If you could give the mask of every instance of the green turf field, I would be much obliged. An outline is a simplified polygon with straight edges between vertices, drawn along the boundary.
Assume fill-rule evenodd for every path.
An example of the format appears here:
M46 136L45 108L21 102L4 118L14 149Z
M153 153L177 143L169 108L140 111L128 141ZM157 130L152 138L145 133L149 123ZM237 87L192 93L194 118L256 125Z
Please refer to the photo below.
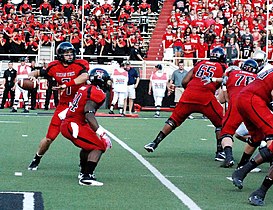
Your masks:
M46 132L51 116L42 111L37 116L33 110L31 114L10 114L7 109L0 111L0 133L1 139L0 158L1 162L0 171L0 191L42 192L45 210L67 210L112 209L116 210L131 209L135 210L148 209L189 209L173 192L160 182L150 170L140 162L141 157L158 170L179 192L188 196L199 208L208 210L255 209L255 207L249 205L247 199L250 193L258 187L266 174L268 168L268 164L261 166L262 172L249 175L246 179L244 187L241 191L235 188L226 177L231 176L234 169L219 168L220 163L214 161L214 154L216 146L214 135L214 128L209 126L210 122L200 118L187 121L164 140L154 153L148 153L142 147L154 138L162 127L170 113L162 113L160 119L153 119L153 112L143 112L139 113L140 118L113 118L103 117L97 118L100 124L118 139L113 140L113 148L104 154L96 170L97 179L104 183L104 187L93 187L79 186L77 177L79 160L78 155L79 149L60 135L53 144L41 162L38 171L28 171L27 167L37 149L39 142ZM270 188L266 200L266 205L260 209L273 210L273 190ZM236 140L234 148L234 154L236 161L240 158L244 144ZM120 145L120 140L133 150L130 152ZM15 176L14 172L22 172L23 176Z

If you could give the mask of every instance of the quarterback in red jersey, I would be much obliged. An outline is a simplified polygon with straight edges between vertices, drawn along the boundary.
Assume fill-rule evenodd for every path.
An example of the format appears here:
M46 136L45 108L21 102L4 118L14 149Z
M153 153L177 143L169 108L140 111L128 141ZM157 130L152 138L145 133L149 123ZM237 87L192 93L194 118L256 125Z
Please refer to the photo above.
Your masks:
M192 70L190 70L183 80L182 85L185 89L183 94L170 117L163 128L159 133L154 141L144 146L145 149L149 152L153 152L161 141L178 126L180 126L187 118L191 114L196 112L201 113L208 117L213 124L216 128L217 148L216 156L216 160L218 160L219 153L223 151L220 142L219 136L221 128L222 123L223 111L222 107L215 97L215 93L216 89L218 89L220 85L215 83L211 83L205 86L202 80L202 76L218 77L222 77L224 72L227 67L225 63L226 59L225 51L221 48L216 48L211 52L210 61L201 61L196 64Z
M233 139L233 135L235 134L236 130L243 121L237 109L236 104L239 99L238 95L242 89L250 83L255 80L255 79L259 70L258 64L255 60L249 59L242 64L241 69L237 66L231 66L226 70L225 77L221 78L206 78L207 84L209 84L211 80L216 80L216 82L221 82L223 85L223 90L226 96L225 98L228 100L228 108L223 119L222 124L222 129L220 134L222 142L221 142L223 149L225 153L225 160L221 167L228 168L234 166L234 161L232 153Z
M87 85L80 87L73 100L73 101L69 107L65 118L61 125L61 131L62 135L71 141L76 146L81 148L80 159L81 171L79 177L79 185L96 186L101 186L104 184L95 180L93 173L101 156L106 150L106 149L111 147L111 142L104 130L98 123L95 117L96 110L99 109L105 100L105 93L103 92L109 85L110 77L106 70L100 69L95 69L90 72L90 79L91 85Z
M261 73L257 76L256 80L251 83L240 92L239 96L242 100L237 101L237 108L242 117L245 124L251 136L251 142L259 144L263 139L267 144L267 146L260 148L258 154L252 158L243 166L234 171L233 175L232 173L233 184L240 189L244 188L243 187L243 181L247 175L251 170L255 168L259 165L265 162L273 162L273 114L272 116L273 104L272 100L273 98L273 68ZM268 173L260 187L250 195L249 200L251 204L256 206L260 206L264 205L264 201L266 193L273 183L273 166L271 166Z
M60 113L68 107L70 101L72 101L74 96L80 86L81 87L87 81L88 77L89 64L86 60L76 59L75 49L71 43L67 42L62 42L57 48L57 60L50 63L49 64L46 70L42 70L32 71L29 75L30 78L34 79L40 76L47 78L54 78L60 86L54 88L60 90L61 92L59 105L57 107L51 120L46 137L41 140L38 150L34 158L28 168L30 170L37 170L40 160L45 153L48 149L50 145L56 138L60 132L61 118Z

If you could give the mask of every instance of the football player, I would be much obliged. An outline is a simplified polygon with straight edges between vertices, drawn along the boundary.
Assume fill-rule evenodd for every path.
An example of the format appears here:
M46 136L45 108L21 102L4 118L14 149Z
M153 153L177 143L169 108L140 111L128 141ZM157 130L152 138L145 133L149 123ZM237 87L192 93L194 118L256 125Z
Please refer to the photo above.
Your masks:
M90 79L91 85L86 85L81 87L76 94L73 101L70 105L67 112L65 120L61 123L61 131L62 135L71 141L76 146L81 148L80 159L81 171L79 177L79 184L89 186L102 186L104 183L96 181L93 173L103 153L112 146L110 138L107 135L104 130L98 123L95 117L96 112L105 101L105 95L104 91L109 85L110 77L106 70L100 69L95 69L90 72Z
M49 148L51 144L56 138L60 132L61 118L62 117L58 115L69 106L69 102L72 101L74 96L78 89L87 81L88 77L89 63L85 60L80 59L76 59L76 51L72 44L68 42L63 42L57 47L56 52L57 56L57 60L50 62L45 70L44 69L33 71L29 74L29 79L34 79L38 77L43 77L47 78L53 77L56 81L60 85L54 88L60 91L60 100L58 105L51 120L46 136L41 141L37 152L34 158L30 164L27 170L37 170L40 160Z
M220 138L220 133L222 124L223 112L223 108L217 100L215 96L215 92L221 85L216 83L211 83L207 85L203 85L202 77L206 76L215 77L222 77L227 67L226 62L226 58L225 51L221 47L217 47L212 50L211 55L209 61L201 61L197 63L192 70L190 70L183 80L182 85L185 90L169 119L166 121L165 125L153 141L143 147L149 152L153 152L158 146L161 141L170 133L177 127L181 125L187 118L191 114L196 112L204 114L212 123L215 127L216 136L217 140L217 150L215 160L224 161L223 150L221 144Z
M232 173L233 184L240 189L244 188L243 187L243 181L249 172L256 167L261 164L265 162L269 162L273 160L273 117L271 111L273 108L273 68L258 75L255 81L254 81L246 87L240 92L239 97L243 99L238 101L237 108L240 113L245 124L251 136L251 140L253 144L260 145L261 141L266 141L267 146L260 148L258 154L252 158L243 166L234 171L233 175ZM266 193L273 183L273 166L271 166L268 173L260 187L250 195L249 202L253 205L260 206L264 205L264 201Z
M255 80L259 69L258 63L252 59L247 59L242 65L240 69L238 66L230 66L226 71L224 78L210 78L208 77L203 79L208 85L212 80L216 80L218 82L224 83L223 89L225 94L227 94L228 104L228 108L223 119L222 125L221 136L222 142L221 142L223 149L225 153L225 160L221 166L227 168L234 166L234 161L232 153L233 140L233 136L236 130L242 122L242 119L236 107L236 104L239 99L238 96L241 90L250 83ZM249 141L248 144L253 145Z
M254 52L252 59L253 59L258 63L259 67L259 71L258 75L261 74L266 71L273 68L273 67L270 63L269 65L267 58L266 53L261 50L258 50ZM244 152L238 164L237 168L241 167L249 161L252 155L256 149L256 147L250 146L248 143L245 147ZM236 134L235 136L240 139L250 140L249 139L250 136L248 131L244 125L243 123L242 125L240 125L236 132ZM259 168L255 168L255 169L250 172L259 172L262 170ZM261 148L264 145L260 145Z

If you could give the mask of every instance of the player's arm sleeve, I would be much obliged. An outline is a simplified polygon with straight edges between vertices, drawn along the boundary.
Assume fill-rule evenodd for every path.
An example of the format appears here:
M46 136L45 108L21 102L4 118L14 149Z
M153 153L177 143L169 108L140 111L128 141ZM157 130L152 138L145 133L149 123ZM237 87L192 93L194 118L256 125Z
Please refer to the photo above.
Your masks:
M98 108L98 104L91 100L88 100L86 103L86 104L84 108L85 117L90 127L93 131L96 131L99 127L99 125L95 117L96 109Z

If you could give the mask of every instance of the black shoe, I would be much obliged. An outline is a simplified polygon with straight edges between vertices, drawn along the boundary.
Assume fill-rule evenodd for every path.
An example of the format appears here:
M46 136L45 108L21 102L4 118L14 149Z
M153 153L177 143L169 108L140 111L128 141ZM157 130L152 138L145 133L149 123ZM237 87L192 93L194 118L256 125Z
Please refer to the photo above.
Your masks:
M224 162L225 160L225 153L223 152L216 152L215 159L215 161Z
M265 193L263 192L259 189L257 190L252 193L251 194L249 198L248 199L251 205L258 206L264 206L265 202L264 204Z
M228 168L232 167L234 165L234 161L232 157L230 158L226 158L222 164L221 167Z
M17 112L17 110L13 108L12 109L10 112Z
M154 152L154 151L157 147L159 145L154 142L150 142L152 143L148 143L148 144L144 146L144 150L145 149L149 152Z
M34 158L28 167L28 170L31 170L36 171L38 168L39 162L40 164L40 158L39 160Z
M25 109L21 112L24 113L29 113L29 110Z
M33 107L29 108L32 110L36 110L37 109Z
M4 107L2 106L0 106L0 109L4 109Z
M243 187L243 181L245 177L245 176L246 175L242 174L241 169L242 167L237 169L233 172L232 177L233 183L238 189L242 189Z
M45 107L44 110L48 110L48 107Z
M110 110L108 113L110 114L114 114L114 112Z

